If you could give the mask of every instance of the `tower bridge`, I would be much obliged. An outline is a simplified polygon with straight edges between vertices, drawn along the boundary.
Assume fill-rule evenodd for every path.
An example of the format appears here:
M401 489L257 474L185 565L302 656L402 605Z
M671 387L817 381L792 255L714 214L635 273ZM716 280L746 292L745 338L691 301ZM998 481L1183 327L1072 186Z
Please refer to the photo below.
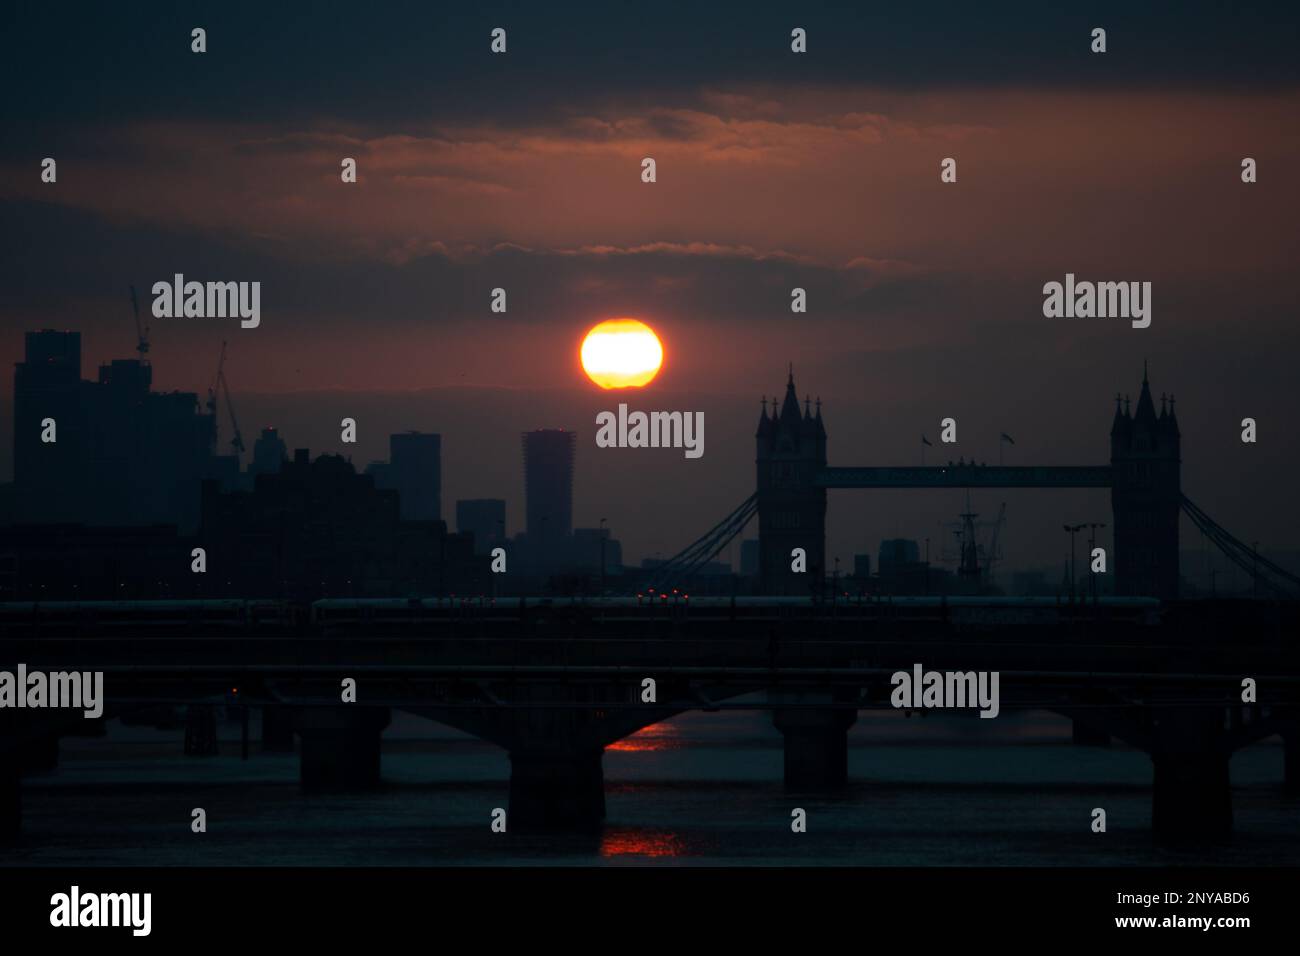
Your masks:
M1094 466L989 466L964 463L915 467L832 467L827 465L827 434L818 399L815 415L807 398L801 411L791 368L783 402L768 415L766 400L756 433L756 509L759 525L761 590L770 594L806 594L817 588L825 572L825 518L827 489L928 488L1111 488L1115 547L1114 568L1117 594L1173 598L1178 594L1178 518L1182 506L1180 436L1172 398L1163 401L1157 414L1145 368L1136 411L1122 404L1118 396L1110 432L1110 464ZM808 557L808 572L791 571L791 551L800 547Z
M1163 397L1157 413L1145 365L1136 411L1129 400L1118 395L1110 431L1110 462L1102 465L990 466L962 461L930 466L830 466L827 462L827 433L818 398L815 414L808 397L800 408L791 368L783 402L764 403L756 433L756 491L698 539L654 569L641 581L642 591L685 586L693 574L719 554L757 515L760 558L759 592L766 595L808 596L824 594L827 490L836 489L1110 488L1115 552L1111 562L1117 595L1173 600L1179 596L1179 519L1184 513L1206 537L1253 580L1264 595L1300 600L1300 577L1266 559L1215 522L1181 491L1181 437L1173 396ZM806 571L792 570L792 552L798 547L807 557Z

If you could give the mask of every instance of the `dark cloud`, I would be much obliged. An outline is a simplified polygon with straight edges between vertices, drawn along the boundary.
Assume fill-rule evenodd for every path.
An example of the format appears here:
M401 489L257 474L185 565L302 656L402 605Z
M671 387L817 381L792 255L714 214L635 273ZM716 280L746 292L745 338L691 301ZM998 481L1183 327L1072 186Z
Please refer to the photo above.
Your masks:
M11 227L0 234L8 279L0 289L0 311L31 312L58 300L76 301L115 292L132 280L143 289L178 272L200 280L234 278L262 281L263 308L269 313L327 322L449 322L482 317L491 288L507 288L512 319L540 323L576 313L644 312L722 320L787 319L790 315L790 289L810 289L820 315L844 315L925 304L952 282L915 275L898 278L891 273L901 264L834 265L722 245L657 243L639 247L588 247L573 249L531 249L504 242L484 248L430 251L400 263L374 259L303 258L276 244L228 236L166 231L150 225L115 222L93 213L45 203L0 202L0 213Z
M914 88L943 86L1188 87L1211 89L1295 85L1300 78L1295 9L1284 4L1232 5L1210 2L1092 4L1082 9L1027 1L989 6L946 0L935 3L875 5L744 3L565 4L319 3L309 4L21 4L6 11L0 62L12 148L26 125L163 116L170 119L332 117L377 128L426 117L534 118L590 98L646 96L654 105L669 106L682 94L710 84L863 84ZM1088 52L1089 31L1097 25L1108 29L1110 50L1103 58ZM789 31L796 25L809 30L809 53L798 57L789 51ZM489 31L499 25L509 30L509 54L489 54ZM189 35L195 25L208 29L209 53L191 54Z

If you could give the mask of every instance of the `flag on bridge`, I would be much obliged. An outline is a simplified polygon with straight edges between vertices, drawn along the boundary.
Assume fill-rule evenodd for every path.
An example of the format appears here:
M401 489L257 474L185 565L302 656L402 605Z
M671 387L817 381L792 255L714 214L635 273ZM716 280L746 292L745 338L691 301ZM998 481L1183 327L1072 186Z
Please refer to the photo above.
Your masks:
M928 446L932 446L932 444L922 433L921 440L922 444Z
M1011 436L1004 432L1000 434L1000 439L1014 445L1015 443Z

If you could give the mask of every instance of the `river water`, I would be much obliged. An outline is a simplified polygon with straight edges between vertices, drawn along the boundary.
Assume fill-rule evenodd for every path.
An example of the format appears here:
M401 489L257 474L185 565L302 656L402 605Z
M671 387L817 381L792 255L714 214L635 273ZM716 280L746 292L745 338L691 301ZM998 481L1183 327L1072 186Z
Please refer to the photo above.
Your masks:
M1300 797L1282 794L1283 751L1276 738L1238 752L1232 763L1235 833L1229 842L1193 850L1161 850L1150 839L1151 760L1128 747L1086 748L1071 746L1067 721L1044 713L1005 713L995 721L864 710L850 732L850 788L834 796L790 795L782 791L782 738L763 710L686 714L638 733L605 752L607 822L601 833L588 836L497 834L489 828L493 808L507 806L509 762L502 750L424 719L398 713L385 736L382 790L366 795L305 795L299 790L297 755L259 754L254 720L250 760L240 760L238 723L222 723L220 757L183 757L182 732L109 724L105 739L63 739L58 770L24 780L24 834L20 846L0 851L2 865L666 865L1295 865L1300 862ZM207 811L208 833L191 833L191 809ZM1094 807L1107 810L1107 833L1090 831ZM807 811L807 833L791 832L791 810Z

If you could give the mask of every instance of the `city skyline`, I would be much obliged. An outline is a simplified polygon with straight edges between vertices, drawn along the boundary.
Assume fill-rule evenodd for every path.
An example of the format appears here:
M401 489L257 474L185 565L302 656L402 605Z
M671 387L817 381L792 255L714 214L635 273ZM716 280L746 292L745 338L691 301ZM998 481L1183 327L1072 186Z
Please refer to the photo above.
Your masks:
M11 227L0 240L0 365L20 360L22 330L60 326L80 331L88 363L130 356L136 340L126 288L186 277L260 282L262 320L152 319L155 389L204 392L223 340L229 340L228 380L249 427L273 423L297 446L345 454L336 422L357 419L356 464L383 459L388 435L415 428L445 436L444 499L524 496L510 435L544 426L576 431L575 524L617 524L631 560L675 553L751 487L746 448L758 403L779 393L788 361L826 409L833 461L912 464L945 416L959 420L958 445L930 455L996 462L1001 432L1017 436L1007 462L1103 461L1111 396L1129 392L1145 358L1160 389L1180 396L1190 493L1228 526L1276 551L1300 539L1300 514L1287 505L1300 454L1282 411L1295 342L1290 233L1300 194L1285 172L1300 159L1296 65L1281 52L1276 14L1239 13L1224 47L1213 4L1181 5L1176 18L1141 10L1109 10L1107 29L1123 40L1102 57L1088 52L1086 18L1026 5L991 30L958 4L940 4L925 22L864 14L844 30L834 11L801 11L812 53L789 54L787 12L759 7L734 21L718 10L691 10L691 29L673 30L670 16L631 31L618 13L580 4L584 42L538 13L513 12L508 56L457 40L489 29L471 12L443 10L380 14L371 26L389 54L362 76L321 75L311 85L255 56L243 63L235 86L258 94L232 112L229 59L252 42L243 12L213 11L205 59L162 38L193 26L169 13L135 28L101 12L86 13L85 32L60 44L45 13L26 11L16 25L30 40L12 55L16 122L0 134L0 210ZM594 446L596 415L614 406L585 379L577 355L585 331L613 315L644 319L663 339L667 357L656 380L638 392L648 406L702 412L711 440L702 459ZM965 501L832 494L827 548L846 562L868 540L926 537L963 508ZM1043 285L1068 275L1151 283L1152 324L1044 316ZM1097 521L1105 500L1086 494L1009 499L1006 547L1032 566L1056 563L1061 522ZM327 22L280 51L278 63L314 63L357 42L351 31ZM0 477L12 472L9 395L0 393ZM45 183L25 157L33 147L60 160L58 183ZM670 56L655 72L609 70L622 56ZM150 81L162 69L187 77L184 98ZM111 124L86 105L86 89L115 103ZM274 37L294 16L276 11L252 33ZM924 70L901 52L914 42L935 53ZM1238 441L1243 417L1261 422L1256 445ZM357 182L340 181L340 157L357 160ZM790 289L807 290L807 313L790 312ZM658 160L657 182L640 181L645 156ZM1257 181L1241 182L1243 156L1258 162ZM597 87L572 82L594 70L609 81ZM956 158L956 182L939 177L946 157Z
M74 374L81 360L79 334L47 330L27 333L28 361L15 370L15 396L22 400L14 409L27 408L25 457L31 459L28 496L35 490L41 497L25 500L22 485L13 487L10 499L16 520L85 520L100 526L142 525L158 520L171 520L183 535L194 529L194 521L184 516L198 509L197 499L187 505L187 482L196 493L200 476L219 480L226 491L251 490L253 474L279 470L268 459L276 447L284 464L311 461L297 444L291 460L284 440L273 427L263 429L241 474L234 469L245 462L231 454L220 458L223 415L218 386L213 388L206 406L201 407L196 394L151 392L152 367L144 362L117 359L100 366L98 382L77 379ZM531 580L536 574L572 572L613 560L615 570L622 564L622 541L609 539L608 517L601 517L599 529L574 527L572 478L574 468L576 433L562 429L532 429L522 433L525 520L512 536L505 520L505 501L495 500L502 508L488 535L513 552L517 570L526 570ZM376 489L392 489L397 496L403 520L439 520L442 481L441 434L408 430L389 435L389 460L372 460L364 469ZM1180 461L1179 426L1174 416L1174 397L1161 392L1158 417L1144 362L1142 385L1134 414L1132 399L1117 395L1110 433L1112 462L1132 441L1143 447L1150 441L1164 442L1166 428L1172 436L1174 462ZM909 574L915 579L921 565L900 577L894 573L886 584L883 560L878 565L879 588L887 592L901 588L946 593L955 588L940 569L958 564L962 554L950 553L946 533L954 528L953 522L941 522L931 562L931 536L919 534L879 538L879 552L883 559L887 545L906 541L916 551L924 541L926 563L940 577L931 582L929 570L920 575L927 583L902 584ZM1052 593L1052 563L1036 564L1013 552L1010 561L1002 561L996 580L990 568L981 568L981 582L1013 593L1028 586L1033 593ZM828 465L820 396L814 420L809 398L800 413L792 365L780 417L782 428L792 427L796 436L811 427L818 436L817 469ZM146 487L135 473L142 467L151 473L164 460L177 473L157 472L168 494L150 497L153 519L137 508L122 510L128 499L114 503L114 482L121 478L139 495ZM1230 590L1237 576L1229 564L1207 552L1203 560L1187 562L1186 587L1213 592L1219 580ZM859 538L848 556L825 551L825 575L838 579L842 563L847 587L863 587L863 579L848 585L850 563L877 550L875 542ZM101 477L93 496L82 495L70 480L87 472L83 466L70 466L68 456L89 455L92 461L119 462ZM740 530L709 567L739 575L743 563L736 557L745 539L759 532L761 521ZM171 459L157 457L169 445L165 441L151 455L131 464L131 454L122 455L161 433L159 427L191 437L170 450ZM64 423L64 444L47 446L37 440L37 419L45 412L57 410ZM769 420L766 400L759 418L760 492L764 484L762 461L779 417L775 398ZM1155 562L1168 573L1179 563L1179 555L1194 555L1187 536L1179 549L1178 532L1173 529L1167 557ZM457 522L444 521L446 534L463 529L462 507L494 503L480 499L456 499ZM1111 548L1104 530L1113 524L1094 520L1077 526L1091 528L1090 544ZM81 450L76 433L66 431L79 422L90 425L96 441ZM662 552L629 560L629 567L657 565L666 555ZM234 432L233 445L243 450L232 408L227 404L225 425ZM156 425L124 418L151 410L161 417ZM1177 578L1169 578L1151 593L1177 594ZM1285 565L1293 565L1297 555L1287 550L1272 552ZM1175 497L1170 516L1160 520L1171 527L1180 521ZM820 569L822 546L811 540L815 566ZM43 461L41 453L49 448L59 452L58 461ZM969 526L955 531L961 542L976 532ZM343 420L344 434L355 433L355 420ZM999 535L1007 508L1003 501L997 520ZM317 451L317 458L327 462L335 453ZM1132 438L1134 426L1151 437ZM488 553L483 541L477 542L476 553ZM107 451L109 438L123 448ZM1074 565L1072 537L1068 569ZM776 553L763 561L781 563ZM550 535L549 523L554 516L556 532ZM997 546L998 559L1005 557L1003 546ZM63 472L49 470L63 461ZM966 489L968 511L972 489ZM773 587L764 572L765 588ZM988 465L971 458L970 465ZM1014 493L1002 488L999 497Z
M935 502L935 493L920 493L915 504L920 514L926 514L928 519L908 525L896 521L887 531L881 531L878 537L847 535L841 532L837 535L835 525L829 528L827 559L828 568L837 557L845 568L851 567L855 554L874 554L884 541L908 538L920 544L933 542L935 546L935 559L932 563L937 567L950 566L956 567L957 557L944 548L943 539L954 516L958 510L958 498L952 498L952 515L940 510L943 505ZM368 434L369 442L357 441L356 446L337 441L339 429L335 428L331 433L335 438L334 446L330 448L328 437L319 445L311 448L313 455L328 454L337 454L349 460L358 458L354 465L358 471L372 472L379 486L395 486L384 476L391 463L391 449L387 459L372 459L367 466L361 466L360 462L366 458L359 450L374 444L374 434ZM1009 557L1002 567L1006 581L1019 572L1038 572L1052 579L1053 568L1058 566L1062 548L1050 549L1047 554L1024 549L1016 550L1014 544ZM620 545L628 546L627 555L629 567L635 567L646 561L658 561L675 552L660 548L651 550L632 539L625 532L620 535ZM1220 563L1217 555L1210 555L1198 564L1200 580L1196 587L1213 587L1205 580L1235 580L1235 572L1229 565ZM446 516L450 516L453 503L462 499L459 489L476 489L478 485L473 483L473 476L453 457L450 462L452 472L458 473L459 481L454 481L454 490L448 494ZM757 523L734 541L718 555L718 561L731 565L733 573L740 571L740 537L750 537L757 533ZM225 434L213 447L217 454L229 454L229 450L220 448L229 438L230 422L222 408L216 407L217 420L213 430L218 434ZM1280 546L1269 543L1261 547L1261 553L1273 555L1289 566L1297 561L1295 550L1287 547L1284 541ZM521 519L524 518L526 498L526 470L521 468L503 484L516 484ZM111 359L103 363L100 374L101 382L111 380L109 369L116 369L118 379L131 370L126 365L134 365L131 360ZM997 503L1009 496L1014 499L1018 492L1003 492L990 497L988 493L977 493L982 508L991 514ZM1097 499L1088 512L1078 512L1079 519L1095 520L1109 510L1109 503ZM578 518L573 520L573 524L596 525L594 516L586 520L586 512L600 510L589 506L578 497ZM1190 554L1196 550L1195 529L1188 529L1184 521L1183 550ZM394 432L381 439L389 446L404 436L415 439L418 429L408 428L400 432ZM681 528L681 535L691 535L675 542L677 549L690 543L697 528ZM946 446L941 446L931 450L931 463L940 463ZM519 526L506 533L511 540L526 530L526 520L521 520ZM246 452L241 462L251 476L254 456ZM1099 534L1099 541L1109 548L1109 534L1102 530ZM196 416L195 425L203 433L204 428L212 429L214 425L200 425L201 416ZM455 531L455 522L447 519L447 531ZM421 511L419 515L413 514L408 516L432 516L432 512ZM621 523L616 519L612 519L611 527L617 529ZM290 447L301 447L290 435ZM442 468L440 463L436 468L441 485ZM146 381L152 377L152 367L147 367ZM579 467L582 462L582 455L578 454L575 459ZM431 437L441 443L441 432ZM476 446L480 454L484 446L480 441ZM568 428L568 433L575 438L578 433ZM404 505L402 514L406 515L408 506ZM197 402L194 411L202 412ZM284 439L286 434L279 434L279 441ZM506 501L511 501L511 495L506 493ZM1132 394L1127 394L1128 401L1132 402ZM360 433L367 434L371 429L364 429ZM209 406L207 414L212 414L213 408ZM325 430L318 427L317 433ZM1015 521L1015 510L1011 519ZM196 392L190 396L196 399ZM561 564L569 559L563 558ZM242 396L239 405L243 405ZM473 497L482 497L480 493Z

